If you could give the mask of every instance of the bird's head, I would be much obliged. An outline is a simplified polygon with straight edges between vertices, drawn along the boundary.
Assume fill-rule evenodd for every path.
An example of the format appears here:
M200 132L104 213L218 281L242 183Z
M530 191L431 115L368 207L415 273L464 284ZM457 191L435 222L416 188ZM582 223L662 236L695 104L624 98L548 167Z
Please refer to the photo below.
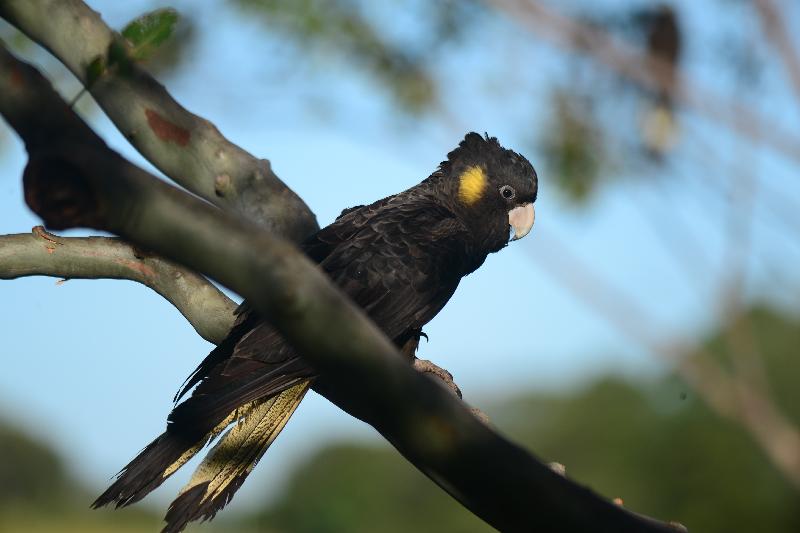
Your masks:
M538 189L538 177L532 165L525 157L500 145L496 138L481 135L471 132L466 135L457 148L448 154L448 160L441 164L438 173L440 186L448 208L460 217L490 253L503 248L511 240L517 240L528 234L534 223L534 205Z

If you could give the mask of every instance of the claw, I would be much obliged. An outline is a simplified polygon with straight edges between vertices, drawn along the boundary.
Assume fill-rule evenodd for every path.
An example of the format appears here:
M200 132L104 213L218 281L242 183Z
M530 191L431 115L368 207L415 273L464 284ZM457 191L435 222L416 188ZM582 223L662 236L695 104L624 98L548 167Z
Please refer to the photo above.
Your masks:
M414 359L413 365L416 370L425 373L432 374L439 378L443 384L453 392L458 398L462 398L462 394L459 388L453 380L453 377L451 373L428 360Z

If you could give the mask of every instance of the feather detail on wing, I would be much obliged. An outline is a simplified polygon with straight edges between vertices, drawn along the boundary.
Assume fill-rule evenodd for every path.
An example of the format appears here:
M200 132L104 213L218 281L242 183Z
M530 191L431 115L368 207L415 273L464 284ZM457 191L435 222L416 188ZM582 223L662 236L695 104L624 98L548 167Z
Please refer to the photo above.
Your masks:
M181 531L191 520L211 518L224 507L284 426L310 386L315 373L271 325L244 304L228 337L202 361L175 397L176 401L189 394L170 414L167 431L149 445L121 471L117 480L95 503L94 507L115 503L120 507L140 500L232 424L237 423L220 440L169 508L165 532ZM456 289L459 279L475 265L462 265L466 228L448 211L416 189L345 212L337 220L301 245L305 253L401 348L441 309Z

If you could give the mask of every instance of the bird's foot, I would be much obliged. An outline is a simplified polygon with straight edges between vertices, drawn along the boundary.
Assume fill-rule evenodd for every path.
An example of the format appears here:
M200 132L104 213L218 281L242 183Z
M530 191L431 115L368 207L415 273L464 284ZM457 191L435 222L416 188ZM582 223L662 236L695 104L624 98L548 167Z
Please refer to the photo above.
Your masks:
M441 383L460 399L463 399L460 389L454 381L451 373L428 360L414 358L413 362L413 366L417 371L434 375L438 378ZM490 425L489 417L478 408L470 407L470 410L476 418L486 425Z
M414 367L417 371L434 375L452 392L459 398L462 398L462 394L459 388L454 381L451 373L428 360L424 360L415 358L413 362Z

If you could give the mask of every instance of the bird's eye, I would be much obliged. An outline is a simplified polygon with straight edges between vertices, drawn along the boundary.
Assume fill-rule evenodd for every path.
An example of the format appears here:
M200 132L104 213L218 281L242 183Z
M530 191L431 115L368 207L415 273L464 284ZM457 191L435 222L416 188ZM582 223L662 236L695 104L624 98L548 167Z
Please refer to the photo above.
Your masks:
M515 192L514 188L508 185L503 185L505 186L500 187L499 191L502 197L506 200L512 200L515 196Z

